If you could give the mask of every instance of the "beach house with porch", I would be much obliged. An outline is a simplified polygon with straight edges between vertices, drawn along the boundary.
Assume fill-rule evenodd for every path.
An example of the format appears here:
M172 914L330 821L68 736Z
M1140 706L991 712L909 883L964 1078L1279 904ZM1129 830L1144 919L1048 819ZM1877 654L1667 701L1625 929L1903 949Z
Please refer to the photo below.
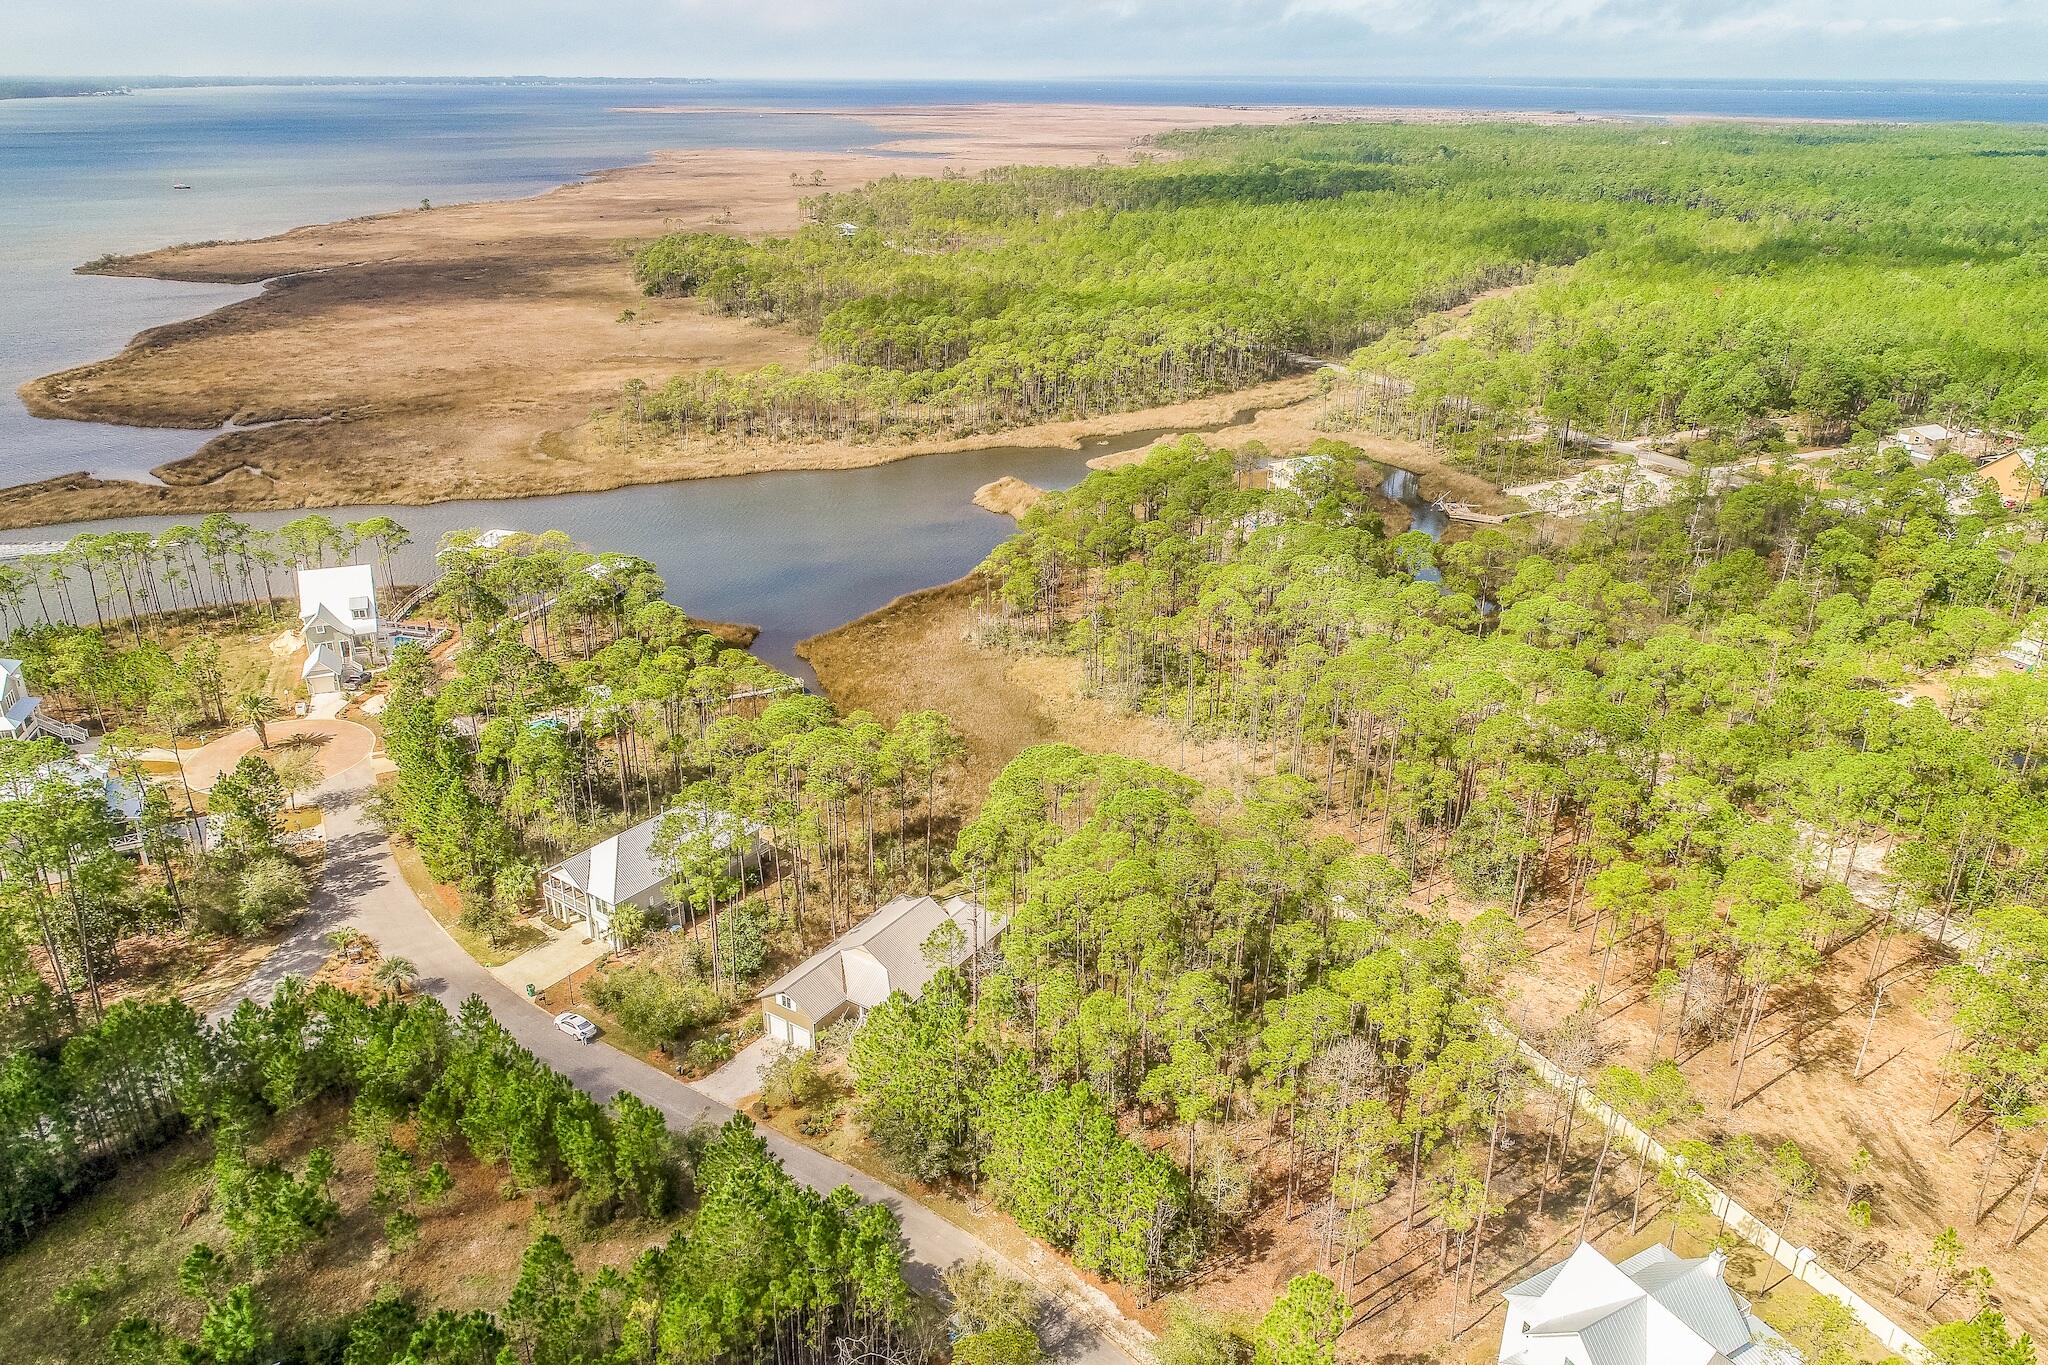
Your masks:
M686 804L641 822L544 870L540 881L547 915L561 924L583 923L590 938L617 941L613 920L620 907L632 906L649 912L656 924L671 924L676 918L663 859L657 847L662 822L672 816L696 822L699 831L709 833L715 845L729 853L734 880L742 879L745 859L761 849L763 828L721 811Z
M366 671L369 665L384 657L372 567L353 563L337 567L301 570L298 575L300 628L307 656L300 675L310 695L339 692L349 677Z
M777 980L760 995L767 1037L803 1050L814 1046L817 1033L839 1020L877 1006L898 990L915 999L942 966L961 966L1000 937L1008 918L960 895L942 901L925 895L897 897ZM936 930L949 922L959 930L953 951L936 961L926 948Z
M41 698L29 692L22 662L16 659L0 659L0 738L24 740L47 736L71 743L81 743L89 737L82 728L58 720L43 713Z

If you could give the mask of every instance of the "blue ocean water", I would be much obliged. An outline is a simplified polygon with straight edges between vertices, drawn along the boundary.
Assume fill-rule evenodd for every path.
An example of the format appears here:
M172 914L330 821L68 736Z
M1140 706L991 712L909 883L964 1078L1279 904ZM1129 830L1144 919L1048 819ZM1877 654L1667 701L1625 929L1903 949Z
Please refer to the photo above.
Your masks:
M0 100L0 422L0 485L79 470L130 476L199 448L207 433L141 430L31 418L14 391L34 376L112 354L143 328L194 316L256 292L251 288L74 275L72 267L105 253L133 252L176 242L262 236L295 226L418 204L532 194L603 168L633 163L657 147L738 146L828 150L865 145L875 132L858 121L825 113L704 112L656 117L616 112L621 105L706 101L706 86L671 82L624 85L279 86L141 90L126 96Z
M745 146L827 150L867 145L874 132L846 111L879 104L1015 101L1356 104L1628 114L2048 122L2048 84L1738 81L1328 81L1128 80L1079 82L616 82L297 85L141 89L120 97L0 99L0 484L78 470L129 476L198 448L206 434L33 420L13 394L30 377L113 353L140 329L192 316L250 294L251 289L73 275L72 266L106 252L131 252L179 241L238 238L411 204L535 193L590 171L632 162L658 147ZM648 104L686 108L660 116L619 112Z

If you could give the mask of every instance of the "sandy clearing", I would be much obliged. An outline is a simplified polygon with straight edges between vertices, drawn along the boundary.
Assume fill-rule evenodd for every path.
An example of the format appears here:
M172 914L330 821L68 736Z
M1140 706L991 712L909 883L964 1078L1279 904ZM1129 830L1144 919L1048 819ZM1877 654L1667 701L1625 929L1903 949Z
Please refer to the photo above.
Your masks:
M265 725L270 748L262 751L266 758L275 758L288 748L304 745L312 748L320 763L323 779L330 779L369 758L375 746L375 737L369 729L353 722L339 720L281 719ZM206 792L247 753L259 750L254 730L244 726L183 755L183 770L194 791Z
M797 653L815 668L822 690L842 711L865 710L888 722L919 708L943 710L966 739L964 769L948 794L957 815L976 808L1002 766L1026 747L1062 741L1092 752L1120 754L1176 768L1219 787L1238 788L1250 768L1236 745L1184 740L1156 717L1119 714L1084 693L1080 661L1071 657L1015 655L973 644L974 600L989 591L989 583L977 574L907 596L852 623L800 643Z

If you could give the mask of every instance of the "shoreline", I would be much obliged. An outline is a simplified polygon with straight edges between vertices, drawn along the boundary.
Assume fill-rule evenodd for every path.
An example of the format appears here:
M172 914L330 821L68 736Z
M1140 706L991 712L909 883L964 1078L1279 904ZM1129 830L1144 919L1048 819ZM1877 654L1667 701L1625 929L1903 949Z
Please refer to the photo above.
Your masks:
M828 154L770 149L667 149L530 196L375 213L247 241L180 244L92 265L96 273L263 286L256 296L138 334L116 355L27 381L20 396L34 415L142 427L222 430L192 455L151 470L162 486L71 471L0 492L0 526L9 529L110 517L378 503L403 504L601 489L745 470L873 463L946 443L862 456L782 450L646 452L593 449L591 422L634 379L659 384L678 372L810 363L811 337L719 313L693 299L646 298L634 280L626 246L673 230L706 229L749 235L794 229L802 197L895 174L969 173L1006 164L1081 164L1133 156L1144 138L1179 127L1286 121L1292 107L1228 114L1183 106L1040 106L1024 116L1011 107L937 106L899 114L852 108L840 112L875 129L871 146Z
M471 486L430 493L415 489L412 496L370 496L345 488L282 488L255 471L230 468L226 477L189 486L100 479L86 472L74 472L0 490L0 534L135 517L320 509L349 506L404 508L458 501L515 502L580 493L596 493L764 473L844 471L907 460L1001 448L1082 450L1088 442L1147 432L1214 435L1234 431L1269 410L1283 410L1300 401L1311 380L1301 376L1169 405L967 436L909 443L865 445L841 442L704 446L691 452L665 452L659 464L618 450L612 463L569 465L579 478L556 485L532 481L509 487ZM36 516L38 508L83 501L87 509L77 514Z
M152 469L157 484L72 471L0 490L0 531L128 517L540 496L771 470L855 468L927 454L1011 445L1062 445L1154 427L1240 421L1259 406L1294 402L1288 381L1172 406L901 445L608 442L595 428L628 379L657 382L691 370L809 364L812 340L791 330L720 315L693 299L647 299L633 280L625 244L686 227L754 234L793 229L804 194L859 185L884 175L967 172L1014 164L1079 164L1138 155L1143 139L1174 129L1232 124L1419 117L1424 111L1267 106L979 104L839 109L886 134L859 151L823 153L737 149L668 150L525 197L379 212L248 241L189 243L91 264L95 274L262 286L256 296L137 334L117 355L30 380L19 392L36 416L148 428L220 430L194 454ZM1587 116L1439 112L1445 120L1584 122Z

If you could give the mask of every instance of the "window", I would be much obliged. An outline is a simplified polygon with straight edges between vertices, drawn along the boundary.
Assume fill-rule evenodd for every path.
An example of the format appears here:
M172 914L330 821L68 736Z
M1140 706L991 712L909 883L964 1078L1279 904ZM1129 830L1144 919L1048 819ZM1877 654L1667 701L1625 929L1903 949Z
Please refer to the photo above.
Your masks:
M786 994L778 994L775 999L778 1006L787 1009L794 1008L792 998Z

